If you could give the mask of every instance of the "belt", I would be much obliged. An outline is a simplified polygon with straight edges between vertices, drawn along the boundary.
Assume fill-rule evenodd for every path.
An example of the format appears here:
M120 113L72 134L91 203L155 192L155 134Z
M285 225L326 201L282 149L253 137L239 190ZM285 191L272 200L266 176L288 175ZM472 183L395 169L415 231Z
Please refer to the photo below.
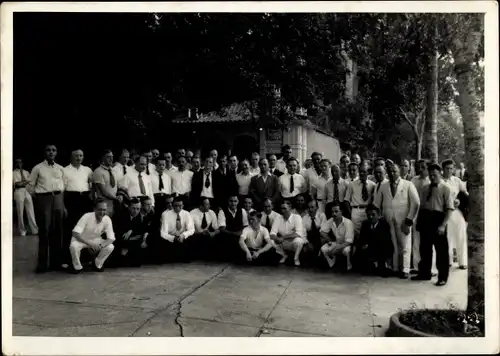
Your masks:
M79 191L65 191L65 193L77 195L88 195L89 193L89 191L77 192Z
M367 207L364 205L360 205L356 206L351 206L352 209L364 209Z
M61 191L54 191L52 192L47 192L41 193L37 193L37 195L43 196L47 196L51 195L53 196L61 194Z
M154 196L166 196L169 194L161 192L159 193L154 193Z

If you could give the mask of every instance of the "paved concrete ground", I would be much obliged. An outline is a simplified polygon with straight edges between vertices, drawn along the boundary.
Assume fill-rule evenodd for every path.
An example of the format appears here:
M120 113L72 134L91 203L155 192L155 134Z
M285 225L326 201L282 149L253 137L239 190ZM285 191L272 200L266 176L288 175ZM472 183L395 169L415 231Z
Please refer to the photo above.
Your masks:
M440 288L429 282L414 282L392 278L368 277L351 274L342 275L327 272L323 273L283 266L274 268L238 267L232 265L195 263L120 269L107 269L104 273L88 272L77 275L55 272L42 275L34 275L37 243L37 236L14 237L13 322L13 335L18 336L97 336L110 337L129 336L150 337L185 336L295 337L302 336L382 336L388 326L389 316L400 308L409 308L414 302L417 306L446 307L451 303L464 308L466 300L466 271L453 271L448 285Z

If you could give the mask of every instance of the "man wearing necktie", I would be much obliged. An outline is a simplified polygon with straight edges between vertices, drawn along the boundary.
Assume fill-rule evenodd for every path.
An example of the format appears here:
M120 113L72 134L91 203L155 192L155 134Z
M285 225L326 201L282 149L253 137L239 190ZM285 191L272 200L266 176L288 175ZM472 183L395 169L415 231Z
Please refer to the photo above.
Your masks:
M367 273L374 272L383 277L389 277L389 271L387 268L387 261L393 256L393 248L390 227L386 220L380 216L380 211L375 205L371 204L366 209L367 219L362 225L359 239L356 244L356 252L354 258L355 267L362 272Z
M219 171L213 171L214 163L213 158L209 157L205 159L203 170L193 175L191 194L191 206L199 206L200 199L208 198L210 202L210 206L217 210L221 203L221 196L224 195L220 193L224 187L221 187L224 178Z
M113 158L112 150L106 149L102 151L101 160L101 165L94 170L92 181L93 181L93 185L92 185L96 198L104 200L106 202L107 214L112 219L116 208L119 207L123 201L123 195L118 194L118 185L112 168Z
M122 185L124 190L125 190L130 198L138 198L141 202L146 199L146 196L150 198L154 207L155 201L153 192L151 176L146 174L147 160L146 156L140 156L136 159L135 166L130 168L126 176L124 177Z
M306 232L308 243L304 247L304 252L307 256L307 262L310 262L310 264L316 264L318 261L318 257L320 253L321 246L326 242L322 237L320 233L321 226L327 221L326 215L318 210L318 204L316 200L311 200L308 204L308 214L303 217L303 225Z
M62 267L62 261L63 253L62 249L63 239L63 221L65 213L65 209L63 197L64 183L64 176L63 167L54 162L57 154L57 148L53 145L47 145L45 148L45 160L33 168L27 188L28 192L36 194L34 202L36 220L39 232L38 264L36 272L43 273L49 270L60 270Z
M191 210L190 212L195 228L195 233L187 240L188 242L187 248L191 258L194 259L199 259L212 260L215 247L215 241L214 237L219 233L219 228L216 214L210 207L210 202L208 198L202 198L198 208Z
M394 272L398 274L401 279L408 279L411 265L411 229L417 216L420 204L420 200L416 188L412 182L400 178L400 168L397 164L393 164L388 169L389 181L381 184L379 193L376 195L374 203L381 210L383 215L390 226L392 239L394 248L392 268Z
M156 161L156 171L150 175L151 178L152 188L155 200L155 214L159 222L161 215L166 208L166 197L171 194L171 185L172 185L170 176L165 172L166 164L166 159L160 155Z
M363 220L366 220L366 214L365 209L372 201L376 183L367 180L368 174L365 167L361 167L359 171L359 178L354 180L349 183L344 200L351 210L351 220L354 225L355 231L355 235L358 237ZM354 163L350 164L350 168L352 167Z
M437 164L430 164L428 168L430 183L422 188L422 196L425 200L420 211L416 227L420 233L420 252L421 258L419 266L419 274L411 279L414 280L431 280L432 276L431 272L433 248L434 245L436 253L436 264L438 271L438 277L437 286L444 286L447 282L449 274L450 260L448 242L446 231L446 227L454 209L454 198L450 187L442 181L441 174L441 167Z
M331 169L332 179L327 182L325 186L326 202L331 204L332 202L340 204L341 210L344 217L350 219L351 217L348 205L345 201L345 196L347 189L349 185L349 182L341 177L341 169L339 165L333 165ZM325 214L328 220L330 217L331 209L325 209Z
M286 201L293 202L296 196L300 194L305 193L307 189L305 178L301 175L297 173L298 161L294 158L290 158L287 162L287 172L279 177L279 188L281 195L282 199Z
M262 206L263 210L262 212L261 225L263 226L270 231L274 222L274 221L279 214L275 211L273 209L274 205L271 199L268 198L263 201Z

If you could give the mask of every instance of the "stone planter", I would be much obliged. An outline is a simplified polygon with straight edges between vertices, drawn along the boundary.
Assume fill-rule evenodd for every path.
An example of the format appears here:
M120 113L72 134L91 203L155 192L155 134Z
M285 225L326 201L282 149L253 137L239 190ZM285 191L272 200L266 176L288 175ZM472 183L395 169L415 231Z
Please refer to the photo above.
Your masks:
M389 328L386 334L389 337L437 337L434 335L428 334L414 329L408 326L401 323L400 320L400 316L405 312L399 312L394 314L390 317L390 321Z

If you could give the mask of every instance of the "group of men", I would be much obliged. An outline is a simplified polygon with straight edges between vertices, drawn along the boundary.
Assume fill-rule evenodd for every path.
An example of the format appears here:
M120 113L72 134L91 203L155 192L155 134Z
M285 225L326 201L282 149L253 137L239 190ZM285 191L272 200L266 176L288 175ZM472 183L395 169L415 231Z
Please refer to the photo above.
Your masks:
M466 203L468 195L465 184L457 175L463 176L463 167L457 172L453 160L446 160L440 165L422 160L415 163L405 160L399 165L383 158L361 161L360 155L343 156L338 166L316 151L302 169L289 146L283 146L280 160L273 153L263 158L257 153L241 161L234 155L220 155L213 149L203 160L189 150L179 149L174 158L171 152L162 154L156 149L133 154L123 149L115 164L112 150L103 150L100 166L93 171L82 164L84 156L82 150L72 151L70 164L64 168L55 162L57 151L55 145L46 145L45 160L34 167L30 173L23 169L21 159L16 160L14 174L14 189L20 234L26 234L22 211L26 209L31 234L38 234L39 243L37 272L66 269L74 273L82 272L81 250L93 251L92 266L96 271L102 271L105 263L111 266L139 266L145 263L187 262L194 259L257 264L276 264L289 262L297 266L340 267L346 270L356 269L386 277L393 275L406 279L414 272L413 280L431 280L434 263L437 269L439 286L446 285L455 250L459 268L466 269Z

